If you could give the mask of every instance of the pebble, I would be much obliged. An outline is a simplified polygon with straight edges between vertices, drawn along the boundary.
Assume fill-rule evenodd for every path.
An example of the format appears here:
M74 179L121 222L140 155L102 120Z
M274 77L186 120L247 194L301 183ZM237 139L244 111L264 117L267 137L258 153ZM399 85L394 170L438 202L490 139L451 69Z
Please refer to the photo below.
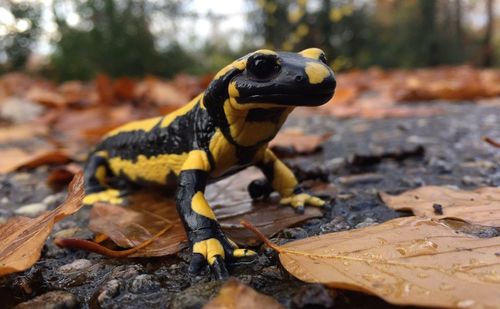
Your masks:
M18 304L14 309L31 309L35 308L52 309L58 309L77 308L78 302L75 296L71 293L63 291L51 291L25 302Z
M320 226L320 234L335 232L343 230L346 230L350 228L349 224L345 221L345 218L341 216L337 216L331 221Z
M293 296L292 301L292 308L296 309L309 308L334 308L334 300L332 296L328 290L324 286L320 284L309 284L299 288L298 292Z
M101 289L97 298L98 301L100 305L102 305L106 302L110 300L119 294L120 289L120 285L121 285L119 281L115 279L113 279L109 281L105 283L105 284Z
M296 228L285 228L287 229L283 230L283 234L286 238L293 239L302 239L308 237L307 231L302 228L298 227L294 227Z
M476 177L465 175L467 176L463 176L461 180L464 185L466 185L479 186L484 185L484 179L481 177Z
M133 280L131 284L130 291L134 293L137 293L150 291L154 289L158 289L159 285L159 283L153 279L153 276L148 274L142 274L137 276L133 279Z
M383 175L375 173L368 173L364 174L361 174L345 176L339 177L338 180L340 184L348 186L352 185L361 184L366 184L379 182L383 180Z
M72 262L73 263L66 264L58 268L58 272L61 273L74 272L82 270L92 266L92 262L90 260L84 259L78 259Z
M38 215L47 210L47 205L43 203L31 203L33 204L28 204L20 207L14 211L16 215L21 215L30 217L34 217Z
M378 224L375 219L371 218L367 218L362 222L358 223L355 227L357 230L357 228L361 228L370 226Z

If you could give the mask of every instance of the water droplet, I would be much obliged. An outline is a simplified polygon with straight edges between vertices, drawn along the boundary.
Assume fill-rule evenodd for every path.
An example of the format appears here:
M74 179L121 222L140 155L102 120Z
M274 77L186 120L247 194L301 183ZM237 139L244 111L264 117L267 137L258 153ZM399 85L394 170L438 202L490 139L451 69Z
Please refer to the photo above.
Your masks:
M447 283L441 283L440 287L439 288L444 291L447 291L455 289L455 287L454 286Z
M419 239L418 240L414 240L411 244L407 246L402 246L395 249L402 255L407 256L417 256L435 253L437 251L438 245L435 243L427 239Z
M475 301L470 299L465 299L467 300L461 300L456 303L456 306L459 308L467 308L473 306L475 303Z

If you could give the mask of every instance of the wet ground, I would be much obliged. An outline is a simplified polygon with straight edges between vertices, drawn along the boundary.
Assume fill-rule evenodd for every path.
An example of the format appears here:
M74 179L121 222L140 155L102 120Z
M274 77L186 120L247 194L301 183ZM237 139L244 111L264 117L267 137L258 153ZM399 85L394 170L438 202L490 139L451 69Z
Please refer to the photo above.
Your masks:
M272 239L276 244L324 233L328 233L376 224L404 214L387 209L377 196L380 191L396 193L423 185L451 185L463 188L500 185L500 150L480 140L483 135L500 140L500 105L450 104L432 103L446 110L444 114L430 117L372 120L358 119L340 120L320 116L290 119L286 126L299 127L310 133L319 134L327 132L334 132L320 153L286 159L299 177L307 183L307 179L321 179L335 185L337 193L333 201L333 207L320 218L310 220L296 227L287 229ZM59 249L48 240L42 254L42 258L28 271L0 278L0 308L10 308L17 305L21 308L36 307L41 304L52 304L51 308L199 308L217 292L222 283L211 281L208 272L192 277L186 272L189 255L186 250L173 257L141 259L111 259L92 253ZM270 295L289 308L391 308L392 306L377 298L353 292L329 290L320 285L306 284L294 279L281 268L276 254L269 249L260 246L258 258L254 261L233 266L230 273L260 292ZM0 177L0 223L17 213L22 205L28 214L53 208L64 199L64 193L55 193L45 185L46 166L33 171L21 172ZM54 233L80 227L78 236L91 238L91 232L86 229L88 210L83 208L79 213L56 224Z

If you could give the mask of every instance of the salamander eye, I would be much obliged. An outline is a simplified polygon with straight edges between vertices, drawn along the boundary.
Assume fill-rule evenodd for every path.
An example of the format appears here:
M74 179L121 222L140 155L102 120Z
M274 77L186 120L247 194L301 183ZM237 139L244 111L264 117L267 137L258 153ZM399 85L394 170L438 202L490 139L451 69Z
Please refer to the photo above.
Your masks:
M329 64L327 63L327 59L325 55L325 54L321 53L318 58L319 60L325 64Z
M248 62L247 68L250 73L256 77L260 79L265 79L270 77L277 73L280 69L280 65L279 65L277 57L270 55L257 55L250 58Z

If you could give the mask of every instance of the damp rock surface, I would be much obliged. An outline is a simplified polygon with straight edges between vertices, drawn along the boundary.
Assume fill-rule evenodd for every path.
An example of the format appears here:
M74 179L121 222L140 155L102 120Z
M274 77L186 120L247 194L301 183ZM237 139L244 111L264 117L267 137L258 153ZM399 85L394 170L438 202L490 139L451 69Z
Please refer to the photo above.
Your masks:
M428 103L446 109L447 113L438 116L371 120L357 118L342 120L324 116L304 117L292 117L286 125L303 128L309 134L333 133L319 153L290 157L285 160L304 183L313 179L325 181L335 186L337 193L330 209L326 210L323 217L309 220L296 227L290 228L273 237L272 241L281 244L305 237L379 224L390 219L408 214L394 211L386 207L377 196L378 192L397 193L424 185L453 185L467 190L486 185L500 186L500 152L481 140L482 136L500 137L500 106L468 104L448 104ZM0 308L36 308L42 301L46 308L199 308L217 293L223 283L212 281L207 268L197 275L190 275L187 271L190 254L185 250L174 256L144 259L113 259L86 252L57 248L50 237L46 243L40 260L31 268L23 272L0 278ZM327 289L320 285L312 285L298 281L281 268L277 254L266 247L255 247L260 255L253 261L231 265L230 273L259 292L271 296L288 308L329 308L397 308L375 297L353 292ZM64 192L55 192L46 186L47 167L0 176L0 223L15 215L21 206L42 204L50 211L64 198ZM84 208L76 214L56 224L52 234L77 231L79 238L92 239L93 234L87 229L89 209ZM498 236L498 230L479 229L472 232L481 237ZM35 206L27 211L39 211Z

